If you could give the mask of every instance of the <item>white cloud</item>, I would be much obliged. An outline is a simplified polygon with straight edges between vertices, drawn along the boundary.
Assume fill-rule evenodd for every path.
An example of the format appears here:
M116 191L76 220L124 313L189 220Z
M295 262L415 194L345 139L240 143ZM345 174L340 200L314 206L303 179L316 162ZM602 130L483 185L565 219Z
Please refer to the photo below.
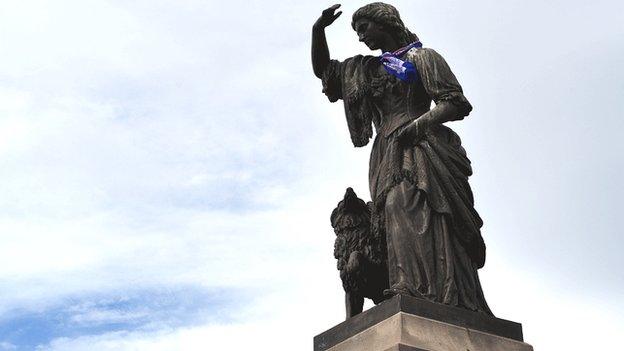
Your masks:
M304 286L302 281L295 281L293 286L262 297L234 323L208 324L190 327L152 331L117 332L71 338L58 338L40 349L61 351L81 350L88 346L91 351L110 350L203 350L208 344L212 348L227 347L242 351L253 347L257 349L275 349L282 350L311 348L313 336L341 321L343 305L337 283L339 278L320 271L316 264L324 261L319 260L305 266L301 273L307 277L310 284ZM525 341L537 348L550 349L581 349L593 346L608 349L617 344L618 333L624 320L617 311L610 310L607 305L579 303L579 294L566 292L553 294L553 287L549 284L506 267L488 270L490 304L498 317L523 321Z

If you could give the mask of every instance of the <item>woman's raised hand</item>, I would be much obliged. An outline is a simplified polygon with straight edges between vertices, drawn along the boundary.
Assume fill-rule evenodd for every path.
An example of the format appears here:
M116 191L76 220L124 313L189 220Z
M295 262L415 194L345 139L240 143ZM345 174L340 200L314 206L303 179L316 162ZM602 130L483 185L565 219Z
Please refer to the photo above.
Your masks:
M335 10L339 8L342 5L338 4L336 4L324 10L319 18L315 23L314 25L315 27L324 28L332 24L342 13L342 11L337 11L339 12L335 13Z

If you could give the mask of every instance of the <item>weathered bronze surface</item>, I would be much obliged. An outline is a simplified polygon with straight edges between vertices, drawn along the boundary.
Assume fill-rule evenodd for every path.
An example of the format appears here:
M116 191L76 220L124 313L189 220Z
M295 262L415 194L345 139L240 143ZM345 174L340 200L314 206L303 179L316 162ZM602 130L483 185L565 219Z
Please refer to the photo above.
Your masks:
M378 219L375 214L372 202L366 203L358 197L352 189L348 188L343 199L334 210L331 215L331 223L336 235L334 250L334 255L337 260L337 265L346 295L345 300L348 318L362 312L365 297L373 300L376 305L384 300L384 290L388 289L388 277L386 241L382 231L378 230L383 228L375 223Z
M387 72L377 56L356 56L340 61L330 59L324 30L342 14L336 11L340 5L334 5L324 11L312 28L312 62L315 75L322 80L323 90L331 102L343 100L347 122L353 144L357 147L365 146L373 135L373 125L376 133L370 158L369 184L372 201L359 215L368 213L370 226L366 235L371 235L370 244L385 242L385 251L378 253L364 250L366 244L336 253L347 297L347 318L361 312L362 297L371 297L377 304L381 299L379 289L385 298L401 294L492 315L484 297L477 272L485 264L485 245L480 232L482 221L476 210L468 178L472 173L470 162L457 134L443 123L466 118L472 109L458 81L443 57L431 48L411 48L400 58L416 67L418 79L408 83ZM407 29L394 6L382 3L373 3L356 10L351 23L360 40L372 50L393 52L418 40L417 36ZM353 278L358 274L365 274L375 281L379 278L378 270L359 267L358 262L375 262L374 257L383 257L384 262L377 262L375 268L387 265L388 289ZM335 222L336 217L354 215L343 210L348 194L332 215L332 224L337 234L337 247L347 226ZM436 106L430 109L432 100ZM360 219L360 225L367 219Z

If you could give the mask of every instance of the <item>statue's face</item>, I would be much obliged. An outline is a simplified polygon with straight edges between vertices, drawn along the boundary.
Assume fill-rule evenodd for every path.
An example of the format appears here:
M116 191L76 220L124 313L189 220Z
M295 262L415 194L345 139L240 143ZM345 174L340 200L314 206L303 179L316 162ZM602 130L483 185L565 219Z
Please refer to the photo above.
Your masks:
M359 41L364 43L372 50L382 49L383 47L387 46L388 40L392 40L389 34L384 31L382 26L377 23L365 18L361 18L355 22L354 26L359 38Z

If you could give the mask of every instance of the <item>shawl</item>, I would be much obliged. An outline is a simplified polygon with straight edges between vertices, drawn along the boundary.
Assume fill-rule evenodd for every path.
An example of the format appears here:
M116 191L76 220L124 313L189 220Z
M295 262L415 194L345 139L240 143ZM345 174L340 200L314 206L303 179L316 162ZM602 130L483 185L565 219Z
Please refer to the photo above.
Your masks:
M342 62L331 60L329 65L322 75L323 91L332 102L343 99L345 114L352 142L357 148L367 145L373 134L372 122L380 120L380 112L372 101L373 93L371 85L372 74L379 65L377 57L357 55Z

